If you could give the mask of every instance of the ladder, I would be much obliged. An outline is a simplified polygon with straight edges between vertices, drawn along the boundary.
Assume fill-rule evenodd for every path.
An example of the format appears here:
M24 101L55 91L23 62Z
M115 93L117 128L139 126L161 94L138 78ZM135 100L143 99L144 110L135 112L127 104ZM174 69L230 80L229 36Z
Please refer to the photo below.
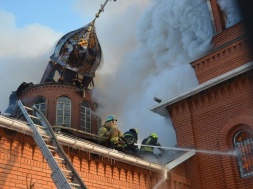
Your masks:
M53 181L58 189L87 189L87 188L68 158L64 152L53 131L49 123L43 113L33 105L31 108L24 106L20 100L18 100L18 105L22 113L26 119L30 126L33 131L33 137L37 145L42 153L48 164L52 172L51 175ZM39 130L45 130L46 135L44 134L40 134ZM39 124L35 124L33 120L37 120Z

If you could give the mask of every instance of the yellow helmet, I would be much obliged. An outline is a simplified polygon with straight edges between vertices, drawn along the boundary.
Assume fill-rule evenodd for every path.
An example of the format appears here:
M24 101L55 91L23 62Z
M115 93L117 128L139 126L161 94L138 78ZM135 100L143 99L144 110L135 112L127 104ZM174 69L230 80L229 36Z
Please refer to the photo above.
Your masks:
M149 135L155 139L158 139L158 137L156 133L152 133Z
M138 133L138 129L136 128L132 128L132 131L133 129L136 133L137 135Z

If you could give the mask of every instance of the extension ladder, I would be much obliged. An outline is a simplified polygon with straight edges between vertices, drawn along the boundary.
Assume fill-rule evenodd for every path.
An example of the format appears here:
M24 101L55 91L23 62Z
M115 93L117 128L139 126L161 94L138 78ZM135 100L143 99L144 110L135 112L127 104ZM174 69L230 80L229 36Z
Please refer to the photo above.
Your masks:
M25 107L19 99L18 104L19 108L29 124L29 125L33 131L33 137L37 145L42 153L48 164L52 172L51 176L54 182L58 189L87 189L87 188L68 158L67 157L57 139L49 123L46 118L41 111L34 106L30 107ZM40 134L39 130L43 129L48 135ZM35 124L33 120L38 120L39 124Z

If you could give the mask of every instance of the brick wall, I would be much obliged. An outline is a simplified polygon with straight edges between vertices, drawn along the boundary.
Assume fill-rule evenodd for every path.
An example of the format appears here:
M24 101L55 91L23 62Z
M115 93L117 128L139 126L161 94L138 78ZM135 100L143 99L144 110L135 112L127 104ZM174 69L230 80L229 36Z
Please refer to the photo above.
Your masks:
M62 96L63 96L67 97L71 99L71 127L77 129L81 130L80 127L80 105L83 101L87 101L90 105L91 106L91 110L94 111L95 109L94 103L91 98L90 90L86 90L84 96L82 96L78 90L78 88L72 85L60 84L44 84L42 85L36 85L30 88L25 89L19 96L19 99L27 106L32 106L35 99L36 98L40 96L45 98L47 101L46 100L47 107L46 116L48 120L51 125L56 125L56 109L57 99ZM96 116L92 114L92 132L93 134L97 134L97 123Z
M214 45L214 49L220 48L224 45L225 45L238 38L242 37L246 35L246 32L245 27L243 22L240 22L236 24L217 34L213 36L212 41L212 42Z
M246 37L244 37L233 41L233 43L226 44L223 48L217 50L191 63L191 66L194 68L196 76L200 84L205 82L213 78L232 70L253 60L253 56L251 52L249 47L248 40Z
M212 8L212 12L214 20L214 22L216 33L220 33L225 27L225 25L224 20L219 7L217 3L217 0L210 0L211 8Z
M225 82L175 104L169 107L170 115L177 134L178 145L182 147L193 147L197 149L215 151L220 151L233 150L232 142L233 136L242 123L253 130L253 122L249 118L253 119L252 117L253 113L253 75L252 70L246 73L231 79ZM223 156L219 155L211 155L200 153L197 154L184 163L185 164L186 178L191 181L191 188L196 189L201 188L218 188L222 189L227 188L241 188L246 189L253 188L253 178L240 178L236 161L236 157Z
M0 189L10 189L14 188L19 189L24 189L33 185L36 188L51 189L56 188L51 178L51 170L46 162L31 136L25 135L11 130L0 128ZM147 169L142 168L129 164L117 161L113 159L82 151L70 147L62 146L65 152L81 177L86 185L90 189L152 189L162 177L161 173ZM168 177L164 183L158 189L179 189L183 186L189 186L189 181L184 177L172 172L173 173L168 173Z

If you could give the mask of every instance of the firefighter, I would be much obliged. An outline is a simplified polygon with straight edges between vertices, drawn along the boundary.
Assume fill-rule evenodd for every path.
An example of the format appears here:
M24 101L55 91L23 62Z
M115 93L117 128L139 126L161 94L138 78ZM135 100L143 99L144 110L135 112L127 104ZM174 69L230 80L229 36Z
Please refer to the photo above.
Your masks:
M149 146L141 146L140 151L143 154L150 154L154 155L154 151L153 153L154 147L152 147L150 146L161 146L159 142L158 141L158 137L156 133L151 133L149 137L145 138L142 142L143 145L151 145ZM158 148L161 152L162 154L165 150L163 148L159 148L159 147Z
M108 116L103 126L99 129L98 134L99 138L98 136L97 141L100 144L108 146L108 140L109 139L109 147L112 148L116 149L118 150L123 149L124 145L125 145L123 141L125 140L122 140L123 136L122 132L118 129L117 124L117 119L113 116Z
M138 151L138 146L133 145L136 143L137 143L138 139L138 129L136 128L131 128L130 130L125 132L123 135L124 139L125 138L127 145L125 148L125 151L128 152L136 154L138 154L139 150Z

